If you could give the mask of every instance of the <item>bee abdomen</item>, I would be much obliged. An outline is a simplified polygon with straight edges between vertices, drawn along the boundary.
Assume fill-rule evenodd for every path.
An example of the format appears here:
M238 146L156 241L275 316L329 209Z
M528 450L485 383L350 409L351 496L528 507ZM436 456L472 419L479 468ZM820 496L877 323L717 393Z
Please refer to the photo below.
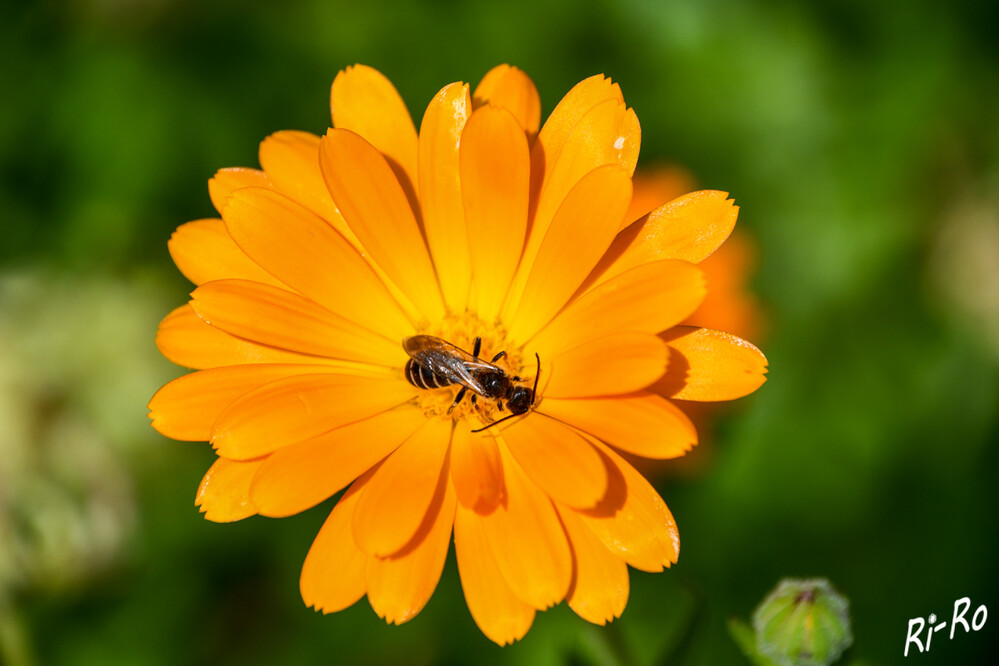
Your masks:
M446 387L454 383L446 378L432 372L422 366L413 359L409 359L406 364L405 369L405 374L407 381L417 388L426 389L434 389Z

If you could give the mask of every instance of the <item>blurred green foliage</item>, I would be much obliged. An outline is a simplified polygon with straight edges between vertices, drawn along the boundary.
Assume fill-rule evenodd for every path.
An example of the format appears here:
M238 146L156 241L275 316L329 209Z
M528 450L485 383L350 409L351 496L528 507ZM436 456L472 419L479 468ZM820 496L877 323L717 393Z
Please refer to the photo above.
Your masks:
M464 607L453 559L426 611L403 627L387 627L363 603L331 617L313 614L297 596L299 566L331 503L291 519L213 525L198 518L192 496L213 455L207 447L171 442L148 430L103 425L108 405L83 415L106 429L133 477L136 526L121 557L69 588L43 589L22 582L0 597L0 636L22 633L37 664L315 663L388 664L745 664L726 628L727 617L746 616L777 579L786 576L828 576L851 601L855 642L847 656L871 663L900 663L908 618L947 613L960 596L997 610L999 423L998 247L990 248L999 217L999 8L988 2L739 2L735 0L468 3L439 0L384 2L197 3L192 0L44 0L0 9L0 89L9 91L0 109L0 273L48 283L127 285L142 308L119 305L121 326L99 329L129 352L101 360L103 375L131 379L129 398L114 398L122 424L139 422L149 395L180 371L157 359L154 317L183 302L189 287L170 262L165 242L177 224L213 214L204 183L221 166L255 166L258 140L280 128L323 132L329 123L328 88L337 70L358 61L377 67L392 79L417 117L437 89L454 80L476 81L493 65L507 61L530 73L540 89L545 113L579 79L600 71L620 82L643 127L642 164L670 161L690 168L703 186L731 191L741 206L740 224L756 236L761 253L756 285L767 306L770 380L757 394L730 408L694 454L708 462L656 482L680 524L683 546L679 565L662 575L632 572L632 596L623 618L606 628L590 626L561 607L540 615L522 643L500 650L481 636ZM994 621L979 632L936 641L919 663L977 663L997 641ZM973 213L985 222L964 244L940 246L949 226ZM39 358L40 372L91 352L92 336L81 335L77 346ZM89 287L74 299L97 309L110 301ZM25 324L4 333L45 342L45 332ZM957 284L948 278L977 261L985 271ZM88 330L87 318L56 319ZM137 322L146 322L145 339L132 335Z

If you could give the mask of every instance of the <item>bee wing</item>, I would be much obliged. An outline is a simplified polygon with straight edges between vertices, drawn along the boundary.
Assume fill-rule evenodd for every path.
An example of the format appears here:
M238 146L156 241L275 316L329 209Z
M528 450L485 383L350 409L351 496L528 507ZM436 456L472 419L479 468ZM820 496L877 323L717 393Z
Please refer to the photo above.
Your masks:
M487 397L483 388L470 371L468 367L494 367L477 360L469 353L442 339L433 336L420 335L404 338L403 347L409 356L426 369L451 381L463 385L483 397Z

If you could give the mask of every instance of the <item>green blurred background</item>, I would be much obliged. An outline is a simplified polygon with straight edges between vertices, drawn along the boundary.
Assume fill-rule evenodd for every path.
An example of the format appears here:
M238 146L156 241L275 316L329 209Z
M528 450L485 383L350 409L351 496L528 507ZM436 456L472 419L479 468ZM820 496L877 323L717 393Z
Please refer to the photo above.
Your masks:
M827 576L851 601L855 640L843 663L981 663L997 641L996 618L977 633L936 634L930 652L902 657L908 619L935 613L946 621L958 597L997 612L999 417L999 4L984 2L685 2L379 2L202 3L191 0L74 0L0 8L0 217L0 654L12 664L342 663L347 664L747 664L725 630L728 617L746 617L782 576ZM632 598L623 618L606 628L590 626L562 607L540 614L524 641L500 650L479 633L464 606L452 553L436 595L417 619L388 628L364 603L326 618L304 607L298 593L299 567L331 503L289 519L215 525L202 520L192 502L212 455L208 446L169 441L148 428L144 403L161 384L180 374L153 347L156 324L191 289L170 262L165 243L176 225L213 214L205 182L221 166L255 166L258 141L279 129L326 130L329 85L338 70L357 61L376 67L393 80L417 119L436 90L455 79L475 82L497 63L510 62L534 77L546 115L575 81L598 72L617 80L643 124L642 165L684 164L702 186L730 191L741 206L740 224L760 247L754 286L765 307L770 379L759 392L722 413L692 461L666 467L655 482L677 518L683 541L680 563L664 575L632 572Z

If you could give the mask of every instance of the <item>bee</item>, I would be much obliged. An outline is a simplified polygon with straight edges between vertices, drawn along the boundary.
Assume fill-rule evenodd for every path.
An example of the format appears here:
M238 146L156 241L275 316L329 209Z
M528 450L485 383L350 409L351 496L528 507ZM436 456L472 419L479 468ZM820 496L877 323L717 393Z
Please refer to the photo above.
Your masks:
M540 371L540 358L536 353L537 367L533 388L515 384L524 380L517 376L512 376L494 363L506 355L505 351L498 352L489 363L478 357L481 350L481 337L476 337L472 354L436 336L418 335L403 339L403 348L410 357L405 366L405 374L407 381L417 388L428 389L442 388L455 384L462 385L447 413L451 413L470 389L473 393L471 399L474 406L478 397L497 401L497 407L503 411L505 399L509 415L473 432L478 432L513 417L526 413L534 405Z

